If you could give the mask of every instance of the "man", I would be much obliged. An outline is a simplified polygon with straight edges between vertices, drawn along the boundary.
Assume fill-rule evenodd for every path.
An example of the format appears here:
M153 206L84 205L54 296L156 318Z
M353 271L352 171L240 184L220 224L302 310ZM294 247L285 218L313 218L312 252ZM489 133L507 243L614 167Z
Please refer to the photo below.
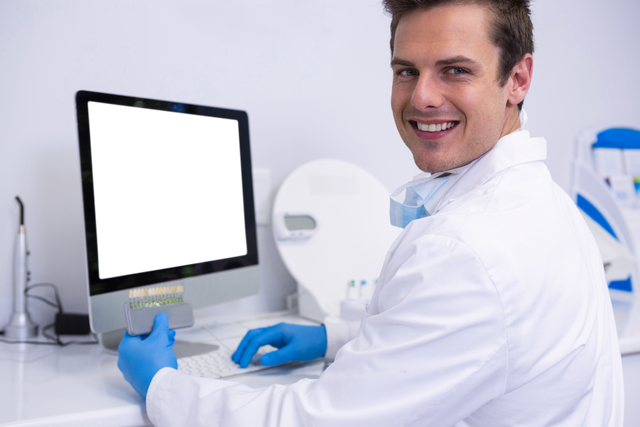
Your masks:
M262 357L265 364L333 356L339 347L335 361L319 379L257 391L230 381L198 379L177 371L165 318L158 317L153 333L145 340L126 337L121 344L119 365L126 377L147 400L148 415L155 425L312 426L621 426L623 398L620 354L600 256L595 243L574 204L552 180L544 163L547 143L523 130L526 114L520 108L531 83L533 42L528 0L384 0L385 8L391 13L393 86L392 108L398 130L419 168L427 173L404 186L405 197L392 199L392 223L405 227L386 257L373 299L358 332L346 325L307 327L282 324L249 332L232 358L245 367L260 345L271 344L282 349Z

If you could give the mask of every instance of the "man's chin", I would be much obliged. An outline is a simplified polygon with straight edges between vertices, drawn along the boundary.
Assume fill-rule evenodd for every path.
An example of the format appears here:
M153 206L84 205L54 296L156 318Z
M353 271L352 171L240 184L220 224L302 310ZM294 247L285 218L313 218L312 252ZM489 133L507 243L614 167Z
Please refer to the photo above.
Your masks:
M432 174L447 171L461 167L470 163L475 159L464 159L460 158L456 159L447 158L443 155L440 159L433 156L427 156L423 155L421 156L414 156L414 161L416 165L421 171L430 173Z
M444 165L439 162L435 162L431 160L429 161L424 161L424 159L419 159L414 157L414 161L417 167L423 172L431 173L432 174L448 170L445 165Z

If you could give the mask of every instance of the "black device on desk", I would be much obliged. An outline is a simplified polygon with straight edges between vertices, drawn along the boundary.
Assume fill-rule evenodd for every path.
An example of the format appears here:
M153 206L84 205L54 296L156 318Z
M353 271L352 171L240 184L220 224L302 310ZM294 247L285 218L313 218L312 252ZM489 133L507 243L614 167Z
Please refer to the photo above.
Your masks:
M156 286L184 286L184 299L195 308L211 305L258 293L259 276L248 122L247 112L136 97L81 91L76 96L86 243L87 276L91 327L94 332L102 334L102 342L107 347L116 347L126 325L122 307L129 299L129 289ZM110 344L106 332L118 331Z

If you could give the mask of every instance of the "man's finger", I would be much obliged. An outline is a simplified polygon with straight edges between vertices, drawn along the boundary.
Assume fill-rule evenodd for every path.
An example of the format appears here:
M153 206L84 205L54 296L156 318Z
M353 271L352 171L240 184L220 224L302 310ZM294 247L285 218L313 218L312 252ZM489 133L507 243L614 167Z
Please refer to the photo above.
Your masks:
M247 332L238 346L236 350L232 356L232 359L234 362L239 364L243 354L247 346L251 340L257 335L261 334L264 330L269 328L259 328L257 329L253 329Z
M168 317L165 313L161 313L157 314L154 320L154 324L153 329L150 336L156 336L162 334L167 335L169 330L169 322Z
M241 368L246 368L249 364L251 362L252 358L261 346L269 344L277 339L278 332L272 328L267 328L260 334L255 336L250 340L245 349L240 359L240 364L239 362Z
M264 354L260 359L260 363L265 366L270 366L277 365L296 360L295 354L296 350L293 345L288 345L276 351L274 351Z

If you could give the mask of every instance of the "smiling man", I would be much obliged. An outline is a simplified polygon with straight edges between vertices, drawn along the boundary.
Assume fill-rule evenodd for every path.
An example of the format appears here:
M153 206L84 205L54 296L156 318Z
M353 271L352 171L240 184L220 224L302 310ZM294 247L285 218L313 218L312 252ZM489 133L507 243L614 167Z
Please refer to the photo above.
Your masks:
M517 62L505 70L500 69L502 51L491 37L491 27L498 18L487 6L467 5L434 8L428 13L404 13L397 11L394 16L395 35L392 43L393 55L391 62L394 73L392 104L395 121L401 136L413 154L415 162L421 170L433 173L465 165L490 150L500 138L517 130L520 126L517 105L522 102L531 82L533 41L525 37L517 46L520 50ZM526 19L523 23L525 28L531 24ZM388 1L389 8L399 7Z
M147 401L148 415L156 426L492 426L622 426L623 396L620 353L601 259L595 243L575 205L552 180L545 164L546 140L532 137L523 127L527 118L521 106L532 81L533 39L528 0L384 0L384 5L392 17L391 39L393 79L392 108L398 131L423 173L391 195L391 222L404 228L386 257L374 296L361 325L330 323L320 326L281 325L249 331L232 358L245 367L260 346L271 343L280 350L262 356L262 363L270 365L293 360L336 359L319 378L257 391L231 381L200 379L176 371L171 332L160 315L149 339L125 337L121 345L119 365L126 378Z

